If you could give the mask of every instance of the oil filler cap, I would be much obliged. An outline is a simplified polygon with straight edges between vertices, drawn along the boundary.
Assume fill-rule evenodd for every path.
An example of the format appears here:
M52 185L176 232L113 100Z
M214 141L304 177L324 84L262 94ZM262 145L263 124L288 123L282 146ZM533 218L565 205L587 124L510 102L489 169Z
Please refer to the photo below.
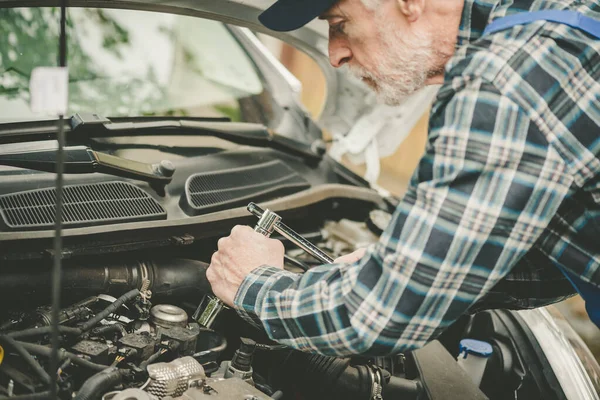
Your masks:
M182 309L173 305L164 304L160 304L155 306L150 310L150 314L151 322L159 326L166 328L170 328L178 326L182 327L186 327L188 320L188 316L186 312Z

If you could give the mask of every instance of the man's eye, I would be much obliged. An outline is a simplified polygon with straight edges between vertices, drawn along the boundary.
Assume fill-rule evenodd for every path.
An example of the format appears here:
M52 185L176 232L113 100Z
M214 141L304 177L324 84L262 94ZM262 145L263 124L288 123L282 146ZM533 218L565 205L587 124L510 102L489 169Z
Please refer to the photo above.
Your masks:
M331 33L338 34L343 34L344 32L345 23L343 22L342 22L330 26L330 29Z

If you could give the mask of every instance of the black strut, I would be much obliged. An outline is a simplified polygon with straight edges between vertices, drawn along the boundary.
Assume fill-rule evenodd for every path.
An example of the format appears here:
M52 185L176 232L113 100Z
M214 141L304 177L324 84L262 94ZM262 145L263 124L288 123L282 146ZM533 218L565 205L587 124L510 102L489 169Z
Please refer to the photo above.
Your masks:
M61 308L60 301L60 296L62 249L62 227L63 193L64 151L65 138L64 125L64 115L61 113L58 120L58 143L56 171L56 199L55 222L54 252L52 282L51 341L50 373L52 377L57 373L59 366L59 312ZM66 33L66 12L67 0L60 0L60 25L59 48L59 66L65 68L67 64ZM50 399L57 399L57 386L54 382L54 377L50 384Z

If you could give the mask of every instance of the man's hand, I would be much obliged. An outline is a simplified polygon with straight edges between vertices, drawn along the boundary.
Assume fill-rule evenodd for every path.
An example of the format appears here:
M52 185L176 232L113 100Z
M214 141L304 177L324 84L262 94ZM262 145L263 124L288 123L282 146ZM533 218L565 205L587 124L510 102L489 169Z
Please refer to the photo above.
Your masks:
M235 226L232 230L230 236L219 239L218 244L218 251L213 254L210 265L207 271L206 275L212 287L213 293L228 305L233 307L233 301L239 287L246 276L253 270L263 265L267 265L283 269L284 257L284 246L280 241L267 238L247 226Z
M334 260L334 263L338 263L351 264L356 262L363 258L366 252L366 248L362 248L357 250L352 253L342 256Z

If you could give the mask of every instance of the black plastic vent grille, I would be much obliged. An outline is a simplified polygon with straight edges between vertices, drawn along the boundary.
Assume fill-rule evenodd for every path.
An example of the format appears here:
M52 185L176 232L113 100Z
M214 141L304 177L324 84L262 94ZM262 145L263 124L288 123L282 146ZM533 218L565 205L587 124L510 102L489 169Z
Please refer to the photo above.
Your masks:
M229 207L244 205L249 201L258 201L299 192L310 187L309 183L296 172L277 159L265 163L220 171L195 174L189 177L186 183L185 192L181 199L181 207L188 215L196 215L221 210Z
M106 224L110 223L165 219L167 213L160 204L141 189L129 183L123 182L109 182L105 183L64 186L63 224L65 228ZM0 213L6 227L13 230L32 230L53 228L56 202L56 192L54 188L22 192L0 196Z

